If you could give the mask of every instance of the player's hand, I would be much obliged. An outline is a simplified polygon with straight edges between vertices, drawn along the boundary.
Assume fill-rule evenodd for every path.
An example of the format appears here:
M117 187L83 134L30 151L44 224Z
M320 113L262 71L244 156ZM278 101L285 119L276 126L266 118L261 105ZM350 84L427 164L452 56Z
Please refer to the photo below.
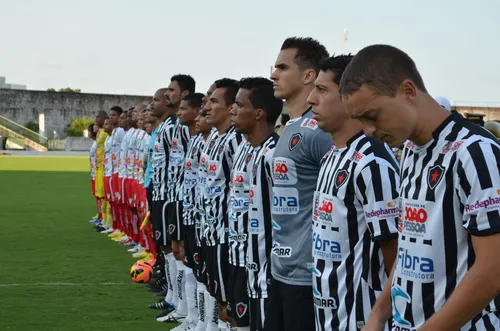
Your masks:
M362 330L363 331L384 331L387 321L381 321L377 318L374 316L370 316L365 326Z

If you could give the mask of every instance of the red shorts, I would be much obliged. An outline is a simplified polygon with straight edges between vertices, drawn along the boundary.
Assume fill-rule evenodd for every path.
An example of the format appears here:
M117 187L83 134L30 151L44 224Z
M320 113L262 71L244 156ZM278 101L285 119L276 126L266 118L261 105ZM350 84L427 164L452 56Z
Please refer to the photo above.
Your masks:
M141 186L137 180L133 179L133 185L134 189L133 194L133 206L135 207L139 207L141 195Z
M130 178L126 178L125 180L125 184L124 188L125 192L124 191L125 199L125 204L129 206L129 207L133 207L133 199L134 185L134 180Z
M111 187L113 195L111 199L112 202L118 202L118 201L120 194L120 187L121 179L119 178L117 173L116 173L112 175L111 183Z
M91 179L91 187L92 193L95 197L95 179Z
M105 200L109 202L112 198L111 180L111 177L109 176L105 176L104 179L104 184Z
M147 194L146 189L141 185L143 184L138 184L139 189L139 193L138 198L137 207L141 212L145 212L148 210L147 199Z

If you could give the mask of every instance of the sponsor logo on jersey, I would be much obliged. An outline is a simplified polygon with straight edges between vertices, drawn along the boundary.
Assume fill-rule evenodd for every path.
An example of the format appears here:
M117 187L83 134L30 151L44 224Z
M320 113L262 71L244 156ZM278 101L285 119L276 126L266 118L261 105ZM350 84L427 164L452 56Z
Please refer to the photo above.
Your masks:
M184 157L181 155L176 155L179 153L174 153L176 154L171 154L169 158L169 164L173 166L177 166L182 165L184 161Z
M346 170L344 169L340 169L342 170L337 171L336 176L335 174L334 184L337 189L339 188L346 183L349 176L349 172Z
M333 199L326 197L320 193L316 193L315 196L314 202L313 221L321 221L332 222L333 220L332 214L334 209L333 204Z
M292 254L292 249L291 247L281 246L278 244L277 246L272 249L273 254L274 254L279 257L284 258L290 258Z
M205 193L207 197L213 197L221 195L222 191L222 189L220 186L208 187L209 186L205 187Z
M367 212L365 212L365 217L368 219L374 218L378 219L382 218L395 217L399 216L400 211L399 208L395 207L395 203L391 202L387 202L387 208L381 208L377 209Z
M312 119L307 119L307 118L302 122L301 127L308 128L314 130L318 128L318 124L316 120Z
M299 199L298 194L298 190L294 188L282 188L276 187L272 189L274 194L273 197L273 201L272 212L275 214L281 214L286 215L297 214L299 211L299 205L298 203Z
M248 232L251 233L258 233L259 231L259 223L260 223L258 219L256 218L250 218L248 224Z
M497 209L500 205L500 197L490 197L484 200L477 201L474 203L470 204L466 204L464 208L465 212L471 212L478 209ZM498 191L497 190L497 194L500 194Z
M289 150L292 151L296 149L299 145L303 139L303 137L301 133L295 133L290 137L289 144Z
M294 185L297 181L296 167L294 161L290 159L286 158L275 158L273 161L273 168L272 166L274 184L283 185Z
M248 209L249 204L249 200L246 198L237 198L233 196L231 196L230 199L230 206L233 211L244 211Z
M313 274L313 275L317 277L321 277L322 273L315 267L313 265L311 269Z
M430 258L423 256L415 251L410 252L410 250L399 246L398 253L397 268L400 274L406 277L424 281L427 280L434 280L434 261Z
M243 174L240 172L235 172L235 173L233 176L233 181L232 179L233 185L233 187L237 189L243 189L244 187L244 182L245 182Z
M356 152L355 151L349 160L355 163L359 162L364 156L361 154Z
M321 238L321 233L313 233L313 256L317 257L321 259L325 259L338 261L342 261L342 255L341 246L339 242L333 240Z
M207 171L207 175L212 177L217 175L217 163L215 162L209 162Z
M249 271L257 272L259 270L258 265L257 263L253 262L248 262L246 265L246 269Z
M249 190L250 204L254 204L254 200L253 200L255 193L254 189L252 188Z
M399 287L394 285L391 289L392 306L393 316L393 320L398 324L404 326L411 326L411 323L404 318L403 313L402 315L398 307L406 307L407 304L411 303L411 299L409 295L403 290ZM398 326L395 326L395 330L404 331L411 331L411 329ZM399 303L402 299L403 303L401 306Z
M178 147L178 143L177 140L173 140L172 143L172 148Z
M440 165L436 165L434 166L429 168L428 172L427 181L429 188L432 190L438 185L444 176L445 170L445 168Z
M315 288L313 288L313 293L314 305L320 309L337 309L336 301L334 298L328 297L322 297L320 292Z
M426 222L428 218L428 213L425 205L417 203L410 203L406 202L404 206L402 213L399 220L398 229L399 231L419 236L426 234Z
M230 229L229 234L229 240L234 241L241 242L245 242L247 239L247 235L245 234L239 234L235 231L232 229Z

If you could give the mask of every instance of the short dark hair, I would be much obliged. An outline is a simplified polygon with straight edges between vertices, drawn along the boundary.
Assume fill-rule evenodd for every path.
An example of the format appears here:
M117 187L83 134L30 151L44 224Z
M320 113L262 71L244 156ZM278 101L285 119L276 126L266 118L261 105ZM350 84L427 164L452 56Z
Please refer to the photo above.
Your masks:
M246 89L250 90L257 87L262 86L273 86L273 82L270 80L266 78L262 77L249 77L245 78L242 78L239 83L239 88L242 89Z
M102 110L98 112L97 115L104 118L104 119L108 119L109 117L106 111Z
M124 110L122 113L123 115L128 116L128 112L130 111Z
M427 93L424 83L420 75L414 62L408 54L395 47L387 45L372 45L364 48L356 54L347 67L340 82L340 95L349 95L360 89L364 83L378 95L395 97L397 90L402 82L407 79L411 80L421 92Z
M267 123L274 126L282 111L283 107L283 101L279 99L274 96L274 90L272 85L261 85L250 90L249 99L255 109L263 109L266 114Z
M181 92L183 92L187 90L190 94L195 92L196 85L195 81L192 76L184 74L177 74L173 76L172 75L171 82L176 81L177 81L178 84L180 88Z
M120 106L114 106L112 107L111 107L110 111L115 111L118 115L119 117L122 114L123 110Z
M354 55L349 54L343 55L333 56L323 60L320 65L320 70L325 72L329 72L333 73L333 82L339 85L342 76L346 68L352 59Z
M201 108L202 102L204 95L205 94L199 93L192 93L187 95L181 100L188 102L187 103L188 105L193 108Z
M286 39L282 45L281 50L292 49L296 49L297 51L295 58L295 63L299 66L300 70L313 69L318 73L320 64L323 59L328 57L329 54L324 45L323 45L318 41L312 38L308 37L304 38L300 37L291 37Z
M224 98L227 105L232 104L235 102L235 98L239 88L239 84L236 80L228 78L221 78L223 79L216 80L214 84L215 84L216 88L225 88Z

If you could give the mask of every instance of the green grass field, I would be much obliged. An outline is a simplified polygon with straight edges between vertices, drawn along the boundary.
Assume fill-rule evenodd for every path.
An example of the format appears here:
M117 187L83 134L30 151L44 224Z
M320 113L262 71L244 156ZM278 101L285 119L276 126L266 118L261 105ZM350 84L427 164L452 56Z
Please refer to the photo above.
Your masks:
M90 192L88 166L88 159L83 157L30 157L0 156L0 248L2 266L0 270L0 330L21 331L124 330L169 330L173 325L158 323L154 318L155 311L147 309L147 305L158 300L142 286L132 282L128 271L135 261L126 250L110 240L106 235L95 232L87 221L95 214L95 202Z

